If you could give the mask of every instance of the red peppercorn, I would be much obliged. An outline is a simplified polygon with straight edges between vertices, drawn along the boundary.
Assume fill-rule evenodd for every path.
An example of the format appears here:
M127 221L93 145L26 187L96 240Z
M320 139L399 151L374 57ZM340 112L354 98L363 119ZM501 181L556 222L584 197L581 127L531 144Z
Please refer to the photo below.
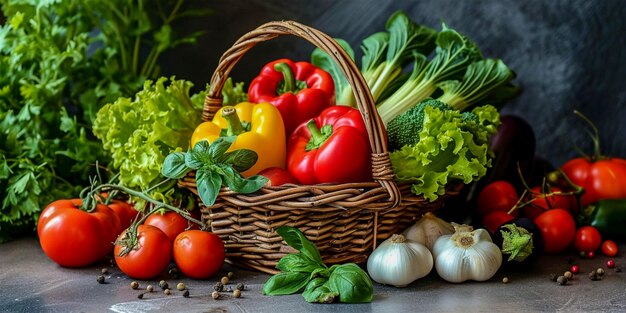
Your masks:
M607 267L612 269L613 268L615 267L615 263L614 260L610 259L612 260L608 260L607 263Z
M579 273L579 269L580 270L578 265L572 265L570 270L573 274L577 274Z
M593 251L589 251L591 252L587 252L587 257L590 259L594 258L595 254Z

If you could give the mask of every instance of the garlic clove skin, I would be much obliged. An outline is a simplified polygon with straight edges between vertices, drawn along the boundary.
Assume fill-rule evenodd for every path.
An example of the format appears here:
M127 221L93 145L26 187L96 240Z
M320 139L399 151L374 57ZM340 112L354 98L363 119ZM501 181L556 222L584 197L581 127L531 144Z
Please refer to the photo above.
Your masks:
M431 252L422 244L406 240L403 235L394 235L386 240L377 248L372 253L368 258L367 267L370 276L376 283L391 285L398 287L405 287L416 280L425 276L433 269L433 258Z
M500 267L502 263L502 255L498 246L493 243L488 233L484 229L480 229L473 231L470 229L457 229L454 235L445 235L438 238L433 248L433 252L435 260L435 268L440 277L449 282L458 283L470 280L481 281L485 281L493 277Z
M414 224L408 228L402 233L407 239L423 244L432 252L434 244L437 238L441 236L454 233L454 229L453 225L436 216L431 212L427 212Z

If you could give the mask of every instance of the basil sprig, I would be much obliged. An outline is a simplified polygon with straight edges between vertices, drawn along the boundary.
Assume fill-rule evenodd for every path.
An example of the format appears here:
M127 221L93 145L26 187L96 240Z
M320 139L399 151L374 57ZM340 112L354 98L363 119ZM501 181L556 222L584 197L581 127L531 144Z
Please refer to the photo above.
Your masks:
M162 175L171 179L179 179L195 169L197 188L199 196L205 206L210 206L214 204L222 185L225 185L237 193L251 193L257 191L267 183L267 178L259 175L244 178L240 173L250 168L257 162L258 156L253 150L241 149L227 152L237 136L220 137L211 144L204 140L199 142L189 152L173 152L166 157L162 168Z
M289 254L280 259L276 267L281 272L269 278L263 287L263 294L268 295L284 295L302 292L304 299L308 302L331 303L337 299L341 302L348 303L371 302L373 295L373 286L370 278L360 267L353 263L334 265L329 268L323 263L319 252L315 245L305 237L301 231L294 227L282 226L275 230L283 238L288 245L300 252L295 254Z

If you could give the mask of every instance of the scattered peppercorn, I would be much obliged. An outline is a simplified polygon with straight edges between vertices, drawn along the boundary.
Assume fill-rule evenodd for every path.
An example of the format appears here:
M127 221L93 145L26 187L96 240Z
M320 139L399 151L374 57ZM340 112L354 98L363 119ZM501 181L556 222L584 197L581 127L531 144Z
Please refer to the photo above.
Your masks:
M105 277L103 275L99 275L98 277L97 275L97 282L100 284L104 284L105 282Z
M587 257L587 252L583 251L580 251L579 254L580 258L584 258L583 259Z
M229 278L225 276L221 278L221 282L223 285L227 285L229 281Z
M615 267L615 263L614 260L610 259L612 260L608 260L607 263L607 267L609 268L613 268Z
M139 285L139 283L135 281L132 281L130 285L132 289L138 289Z
M598 277L602 277L605 273L604 269L602 268L597 268L596 270L596 274Z
M616 267L615 270L615 272L622 272L622 268L620 267Z
M577 274L579 273L579 269L580 270L578 265L572 265L570 270L573 274Z
M572 279L573 275L571 271L567 271L562 275L569 280Z
M164 291L165 296L166 295L170 295L171 294L171 290L168 288L167 287Z
M554 273L550 273L552 274L549 274L549 279L555 282L557 281L558 275Z
M602 279L602 276L598 276L597 271L593 270L595 271L591 271L588 275L589 279L593 281L600 280Z
M217 282L214 286L214 291L220 292L218 291L223 291L224 287L224 286L221 282Z
M502 280L502 283L507 284L509 282L509 278L508 277L504 277Z
M230 271L232 272L228 272L227 277L230 279L234 277L234 272Z
M101 271L102 274L108 274L109 272L107 268L102 268Z
M161 289L163 289L164 290L169 288L167 287L169 287L167 282L163 280L161 280L158 285Z
M236 289L242 291L245 289L245 285L243 283L239 283L236 285Z
M181 283L178 283L176 287L178 289L176 290L182 291L186 289L186 287L184 283L180 282Z
M219 292L215 291L213 291L212 294L212 298L215 299L219 299L220 297L220 296Z
M560 285L565 285L567 283L568 279L564 276L559 276L557 279L557 283Z
M183 297L188 298L189 298L190 295L189 290L185 290L183 294Z
M136 297L139 299L143 299L144 294L142 293L141 293Z
M237 289L236 288L233 292L233 297L238 298L241 296L241 291Z
M175 267L171 267L173 268L170 268L168 272L170 275L172 279L178 279L179 277L179 273L177 268Z
M152 285L148 285L146 288L147 291L149 292L153 292L154 289Z

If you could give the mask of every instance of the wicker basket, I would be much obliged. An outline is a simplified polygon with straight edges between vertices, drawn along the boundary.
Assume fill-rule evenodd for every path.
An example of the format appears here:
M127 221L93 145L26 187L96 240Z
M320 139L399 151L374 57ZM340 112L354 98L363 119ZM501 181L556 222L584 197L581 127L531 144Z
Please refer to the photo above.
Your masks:
M227 258L232 263L269 273L277 273L275 266L280 258L293 251L274 230L282 225L297 226L319 249L323 259L328 264L350 262L361 263L365 261L378 242L402 231L425 213L440 208L443 202L442 197L432 203L411 193L409 185L396 185L386 145L386 132L366 83L359 70L342 48L329 36L317 30L293 21L268 22L241 37L222 57L210 83L211 88L206 98L202 117L204 121L209 121L222 105L221 90L233 67L246 52L260 42L267 41L282 35L294 35L308 41L326 52L340 65L354 92L357 104L366 125L372 150L372 169L374 182L314 185L288 185L276 187L265 187L253 194L239 194L223 187L213 207L201 207L203 220L209 223L211 230L222 238L225 244ZM197 195L197 190L194 172L178 182L180 186L188 188ZM446 197L458 193L458 188L448 188Z

